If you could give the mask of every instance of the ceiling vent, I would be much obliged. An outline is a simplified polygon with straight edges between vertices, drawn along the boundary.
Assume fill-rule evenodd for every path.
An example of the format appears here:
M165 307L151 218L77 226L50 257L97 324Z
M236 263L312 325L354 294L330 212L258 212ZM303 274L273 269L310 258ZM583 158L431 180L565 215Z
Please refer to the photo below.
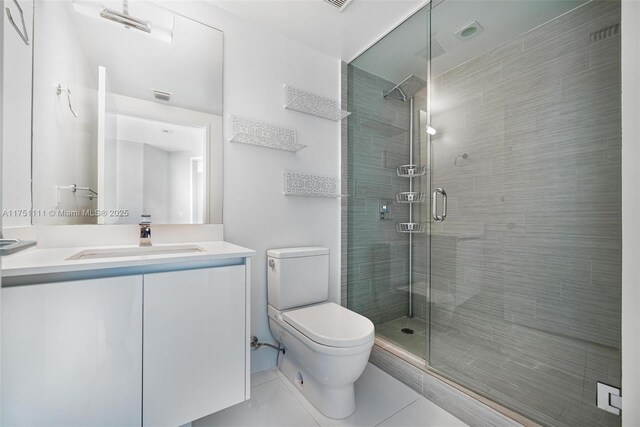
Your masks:
M612 25L600 29L591 33L590 34L590 42L592 43L604 40L610 37L617 36L620 32L620 25L619 23Z
M472 38L478 35L484 31L484 29L478 21L474 21L457 30L454 34L461 40L467 40Z
M171 98L171 93L163 91L157 90L153 90L154 96L156 99L164 101L169 101Z
M427 47L425 57L429 59L433 59L442 55L446 53L445 49L444 49L438 41L434 39L432 39L430 44Z
M415 55L428 59L433 59L442 55L446 54L447 52L442 46L436 39L431 39L431 43L427 44L426 49L421 50Z
M352 0L323 0L326 2L339 9L341 13L349 4L350 4Z

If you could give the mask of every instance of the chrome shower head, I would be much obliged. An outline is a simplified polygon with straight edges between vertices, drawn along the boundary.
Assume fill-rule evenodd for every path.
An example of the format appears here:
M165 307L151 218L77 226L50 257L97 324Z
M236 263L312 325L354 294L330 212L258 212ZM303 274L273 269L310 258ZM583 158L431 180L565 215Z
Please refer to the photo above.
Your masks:
M398 99L403 101L407 101L407 99L411 98L419 91L426 86L426 82L412 74L394 87L389 91L383 94L384 99Z

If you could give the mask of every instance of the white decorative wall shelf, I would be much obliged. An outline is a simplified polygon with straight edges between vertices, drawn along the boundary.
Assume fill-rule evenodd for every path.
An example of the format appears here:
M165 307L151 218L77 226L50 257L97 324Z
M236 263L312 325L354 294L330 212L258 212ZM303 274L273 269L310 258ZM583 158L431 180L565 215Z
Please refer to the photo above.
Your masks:
M230 141L252 145L293 152L299 151L307 145L298 144L295 130L286 128L271 124L246 119L235 116L230 116L229 123Z
M283 191L285 195L294 196L321 197L340 197L338 190L338 179L334 176L315 175L291 171L283 171Z
M284 108L308 114L327 119L337 121L341 120L352 113L341 109L337 100L325 97L309 92L289 86L284 85L284 95L285 101Z

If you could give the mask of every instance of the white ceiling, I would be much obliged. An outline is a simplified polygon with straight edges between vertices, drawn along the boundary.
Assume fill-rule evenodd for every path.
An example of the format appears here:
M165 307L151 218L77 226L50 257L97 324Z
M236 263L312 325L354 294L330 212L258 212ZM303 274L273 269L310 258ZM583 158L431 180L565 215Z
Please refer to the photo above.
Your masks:
M206 131L204 127L201 128L164 122L143 118L124 115L117 115L117 139L120 141L125 141L150 145L168 152L173 152L184 151L189 152L191 156L202 156L204 150L206 135Z
M359 53L411 14L427 1L423 0L353 0L343 12L323 0L206 0L211 3L233 14L272 28L287 36L310 46L333 57L348 61L352 59Z
M155 30L159 26L167 27L169 35L173 28L172 42L160 40L136 29L129 29L98 16L98 6L102 4L116 10L122 10L122 0L77 0L76 8L69 2L64 2L70 16L70 25L67 30L75 33L82 46L88 65L97 74L98 65L106 66L109 90L114 93L145 100L167 104L216 115L222 115L222 93L223 35L220 31L183 17L172 14L145 2L129 2L129 13L133 16L149 20ZM153 89L169 92L173 95L169 102L155 100ZM95 10L91 15L84 14L88 10Z
M329 55L349 62L372 45L374 46L355 61L354 65L398 83L412 73L426 79L426 49L428 41L428 8L423 8L420 13L410 16L428 2L424 0L353 0L343 12L321 0L206 0L215 5L234 14L272 28ZM432 61L432 75L438 75L491 49L586 2L586 0L446 0L437 4L431 14L431 34L448 52ZM484 27L484 32L468 40L462 41L454 33L475 19ZM383 38L391 30L403 21L406 22Z

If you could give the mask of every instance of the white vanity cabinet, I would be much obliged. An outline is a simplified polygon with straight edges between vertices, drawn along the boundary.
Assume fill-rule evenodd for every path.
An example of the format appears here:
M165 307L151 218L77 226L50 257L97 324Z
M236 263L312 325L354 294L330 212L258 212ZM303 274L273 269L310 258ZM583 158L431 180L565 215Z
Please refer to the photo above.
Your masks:
M142 357L142 276L131 276L8 287L2 290L2 426L79 426L139 426L141 422Z
M248 341L245 334L245 266L232 266L223 268L210 268L144 275L144 290L143 425L153 427L182 425L245 400L246 353Z
M141 258L147 265L124 264L117 259L108 262L119 267L108 270L75 270L64 273L66 281L60 281L60 272L44 273L21 275L16 267L10 276L4 276L2 292L2 364L1 425L14 427L147 426L180 426L249 398L249 274L252 251L230 245L210 244L215 249L222 246L218 254L194 256L183 262L164 262ZM120 277L90 278L109 276L109 270ZM34 250L31 257L39 256Z

